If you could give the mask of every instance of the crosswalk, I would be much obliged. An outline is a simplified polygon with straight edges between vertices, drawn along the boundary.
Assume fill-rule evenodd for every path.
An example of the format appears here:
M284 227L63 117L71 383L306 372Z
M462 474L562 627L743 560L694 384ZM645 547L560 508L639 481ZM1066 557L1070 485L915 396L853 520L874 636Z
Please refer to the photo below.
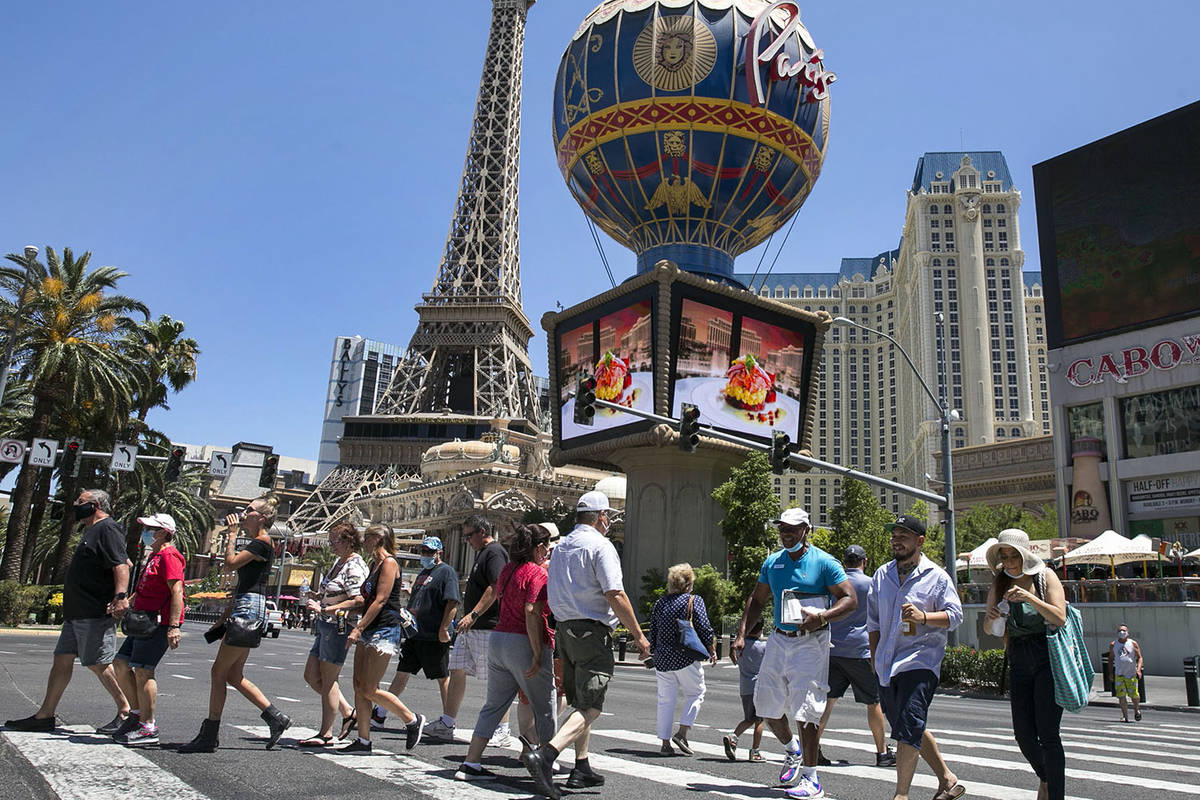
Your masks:
M1118 794L1123 798L1200 797L1200 754L1196 747L1197 726L1183 720L1133 726L1066 718L1061 730L1068 756L1068 796L1073 800L1101 800ZM729 764L714 730L697 730L692 742L695 758L657 759L658 739L653 733L620 727L618 719L602 718L593 732L591 766L611 777L608 785L598 793L619 797L655 796L656 800L692 796L698 791L736 800L777 796L773 781L782 756L777 745L768 740L763 751L769 765ZM0 735L39 773L56 796L70 800L117 800L136 786L138 795L186 800L212 800L193 771L187 782L172 771L175 755L167 750L141 751L116 746L87 726L68 726L49 734L3 731ZM424 745L407 754L395 738L380 738L372 755L343 754L334 749L303 751L285 745L316 733L311 729L296 727L289 730L278 758L314 759L330 772L331 783L337 785L339 771L389 787L401 797L482 800L530 797L530 781L513 757L520 749L514 741L494 779L475 782L454 781L453 773L466 745ZM1008 728L983 725L976 727L933 728L945 757L973 797L997 800L1036 800L1032 776ZM821 770L828 798L888 797L894 784L895 770L864 765L871 761L875 750L869 732L849 727L830 727L821 741L826 753L863 763L842 763ZM914 794L934 793L938 782L922 767L914 779ZM266 737L266 726L231 726L251 738ZM559 761L570 767L572 754L568 750ZM273 761L272 770L286 771L286 763ZM484 762L497 760L496 750L489 749Z

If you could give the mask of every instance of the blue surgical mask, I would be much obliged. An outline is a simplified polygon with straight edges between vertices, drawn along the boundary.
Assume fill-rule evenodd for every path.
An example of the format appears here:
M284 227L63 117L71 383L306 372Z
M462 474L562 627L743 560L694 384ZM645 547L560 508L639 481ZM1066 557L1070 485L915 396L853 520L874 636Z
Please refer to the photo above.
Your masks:
M806 539L802 539L794 545L785 549L788 553L793 553L801 551L804 547L806 543Z
M427 569L433 567L436 563L436 556L420 556L420 562L422 567Z
M154 540L154 533L148 530L144 530L141 535L141 543L147 547L152 547Z

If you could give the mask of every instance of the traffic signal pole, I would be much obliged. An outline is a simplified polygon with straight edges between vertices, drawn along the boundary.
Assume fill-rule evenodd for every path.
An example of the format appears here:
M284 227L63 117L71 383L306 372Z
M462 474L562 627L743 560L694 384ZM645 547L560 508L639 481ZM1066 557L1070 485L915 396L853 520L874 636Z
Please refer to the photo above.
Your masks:
M947 503L947 497L856 470L851 468L791 452L787 457L788 462L803 469L815 468L839 474L844 477L853 478L874 485L886 488L942 506ZM700 425L701 431L706 436L746 447L752 450L763 452L770 456L772 449L771 445L766 444L732 434L704 425ZM621 412L652 421L677 427L681 422L677 419L609 402L598 398L593 401L595 406Z

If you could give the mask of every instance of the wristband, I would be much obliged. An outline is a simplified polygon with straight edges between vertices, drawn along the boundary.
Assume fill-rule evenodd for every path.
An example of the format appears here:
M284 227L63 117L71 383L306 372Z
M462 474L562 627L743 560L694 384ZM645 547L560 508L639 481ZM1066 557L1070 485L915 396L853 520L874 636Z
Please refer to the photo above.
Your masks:
M127 599L127 592L119 592L114 595L114 600L122 600Z
M927 612L923 611L922 610L923 616L923 620L922 625L927 625Z
M181 625L179 624L170 624L166 626L169 629L181 629Z

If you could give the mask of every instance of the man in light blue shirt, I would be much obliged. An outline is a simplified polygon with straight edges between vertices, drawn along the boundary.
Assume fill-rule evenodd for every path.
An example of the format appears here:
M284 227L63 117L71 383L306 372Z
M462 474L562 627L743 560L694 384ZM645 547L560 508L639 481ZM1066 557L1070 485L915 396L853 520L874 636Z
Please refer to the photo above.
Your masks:
M880 706L879 684L871 662L867 626L871 580L864 572L867 556L861 545L852 544L844 549L842 560L849 580L857 596L858 608L850 615L830 624L831 644L829 674L829 689L825 711L820 721L819 732L823 734L836 700L842 697L847 689L852 687L855 701L865 705L868 725L876 745L876 767L890 767L896 764L895 755L886 744L884 716ZM820 766L832 765L822 752L817 760Z
M828 686L829 650L828 623L855 611L857 600L839 561L808 542L810 524L808 512L800 508L789 508L772 522L778 527L782 549L765 558L757 584L747 600L735 639L731 646L731 658L737 663L745 647L745 636L751 620L759 620L768 598L773 600L775 625L765 649L754 692L754 706L786 749L785 760L779 779L794 800L819 800L825 796L816 771L819 748L818 724L824 711ZM799 739L791 733L790 718L798 719ZM837 601L830 607L829 597Z
M941 755L933 736L926 729L928 708L938 684L948 633L962 622L962 606L952 577L921 553L926 531L925 522L907 514L889 525L893 560L879 568L872 577L867 625L871 655L880 685L883 709L892 728L892 738L897 741L897 783L894 800L907 800L919 753L937 777L940 785L933 800L954 800L966 792Z

